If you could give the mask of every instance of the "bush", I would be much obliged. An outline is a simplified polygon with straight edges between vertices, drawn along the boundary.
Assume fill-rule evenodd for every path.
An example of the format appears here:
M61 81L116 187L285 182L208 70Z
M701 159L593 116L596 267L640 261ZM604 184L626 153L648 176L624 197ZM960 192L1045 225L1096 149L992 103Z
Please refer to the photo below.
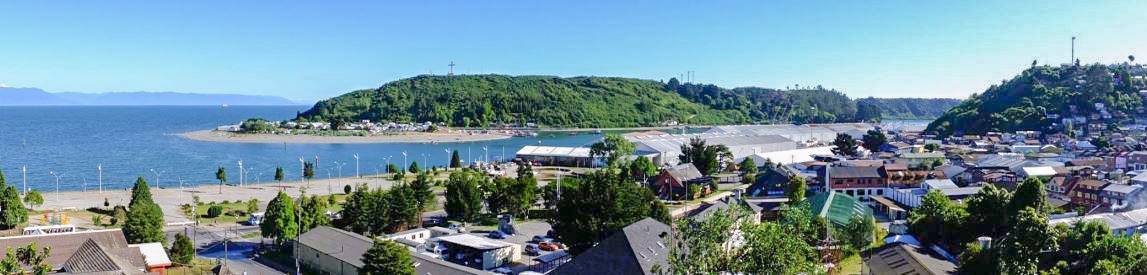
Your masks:
M127 214L127 208L121 205L116 205L112 212L112 217L109 221L110 225L115 225L121 222L126 220Z
M210 218L214 218L220 216L223 212L223 207L218 205L214 205L210 207L209 208L207 212L207 217Z
M353 190L352 191L352 186L348 184L349 185L345 185L343 189L344 193L344 194L349 195Z
M238 209L234 210L231 210L226 212L225 215L230 216L237 217L246 216L247 214L248 213L242 210L236 210Z

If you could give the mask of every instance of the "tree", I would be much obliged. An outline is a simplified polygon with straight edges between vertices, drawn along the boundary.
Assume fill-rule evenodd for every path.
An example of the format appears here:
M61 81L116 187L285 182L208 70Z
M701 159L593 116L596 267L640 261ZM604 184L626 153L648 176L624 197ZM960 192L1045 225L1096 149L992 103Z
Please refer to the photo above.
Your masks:
M53 266L43 262L51 255L51 247L44 247L38 250L36 243L30 243L25 246L15 247L7 247L5 256L0 263L0 274L24 274L45 275L53 272ZM25 266L33 268L30 273L24 270Z
M134 207L139 204L144 203L154 203L149 189L149 185L143 177L138 177L131 191L131 198L128 207L130 208Z
M797 176L793 176L790 180L785 189L785 194L789 201L789 204L795 204L804 200L807 187L806 181L803 177Z
M1025 206L1012 220L1012 224L1007 237L1001 247L1001 261L1004 274L1036 274L1040 252L1056 248L1056 243L1049 226L1047 216L1035 208Z
M331 223L330 218L325 214L328 207L326 199L321 199L317 196L313 195L309 197L305 196L301 196L299 200L299 206L297 209L302 212L298 215L301 219L301 233L322 225L328 225Z
M681 163L692 163L703 175L712 175L718 172L723 162L731 159L732 155L728 148L723 145L707 145L704 139L698 137L690 138L690 143L681 145L681 153L678 157Z
M158 205L150 201L141 201L129 207L124 224L122 229L128 242L134 244L156 242L165 242L166 237L163 230L165 224L162 211Z
M386 167L386 173L398 173L401 171L396 164L390 163L388 163Z
M217 170L215 174L215 178L219 181L221 186L226 183L227 179L227 177L226 172L224 167L220 166Z
M1106 224L1098 221L1081 220L1075 223L1060 242L1060 248L1063 253L1063 258L1068 261L1069 266L1068 271L1078 274L1085 274L1094 267L1096 261L1103 259L1105 257L1093 257L1091 247L1093 243L1098 243L1111 235L1111 230Z
M754 160L750 157L745 157L742 161L738 166L739 171L744 175L755 174L758 172L758 168Z
M488 180L480 172L468 170L463 170L452 173L446 183L446 195L445 210L450 219L466 222L473 222L477 220L482 208L482 194L478 187L480 183Z
M876 152L880 151L880 146L887 143L887 137L882 131L878 130L869 130L862 138L862 143L863 147L871 152Z
M635 150L635 145L619 135L613 134L608 134L600 141L595 143L590 146L590 153L591 157L603 159L608 167L618 168L629 160L627 159Z
M452 168L461 168L462 164L458 150L453 150L451 154L450 162L449 167Z
M426 171L418 174L414 181L410 184L419 212L423 212L431 206L436 204L436 197L433 192L432 187L431 176Z
M417 161L412 161L408 169L409 172L414 174L418 174L421 170L419 166Z
M190 264L194 258L195 250L194 246L188 236L182 233L177 233L169 251L170 258L173 263L186 266Z
M359 271L367 275L415 274L415 266L411 258L409 251L402 245L390 240L375 239L373 246L365 252L362 257L363 266Z
M255 198L251 198L251 199L247 201L246 210L249 213L254 213L258 212L259 208L259 203L258 199Z
M873 216L866 216L854 215L849 221L841 230L842 234L841 239L846 244L856 251L860 251L865 249L873 242L875 229L876 225Z
M835 154L845 156L854 156L858 155L857 145L855 140L850 135L843 133L838 133L835 138L833 142L834 147L830 150Z
M630 163L630 167L629 170L633 177L635 179L643 182L650 178L654 177L657 173L657 167L648 157L644 156L638 156L634 161Z
M1012 199L1012 194L1008 191L990 184L986 184L979 192L970 197L967 201L967 211L969 215L968 225L970 230L976 234L976 237L983 236L988 236L997 239L1004 236L1007 233L1009 216L1007 211L1000 211L1008 208L1008 204Z
M28 214L27 210L21 202L18 192L14 186L4 186L0 178L0 208L0 227L7 229L15 228L28 221Z
M387 223L384 227L387 232L394 232L403 231L419 223L418 218L420 214L417 202L412 189L407 185L404 184L391 189L386 197L385 204L388 204Z
M554 219L553 227L559 239L566 243L573 254L577 254L591 247L597 242L616 232L625 226L644 218L667 213L667 209L655 209L665 205L656 203L657 199L649 189L634 184L619 174L606 170L597 170L575 181L578 183L567 186L563 185L563 194L557 204L557 212Z
M274 180L278 182L282 182L284 179L285 178L284 173L284 169L280 166L275 168Z
M532 205L536 202L537 197L536 192L537 186L537 182L532 173L523 173L510 183L506 193L508 194L507 201L508 202L507 209L509 213L516 217L527 217L528 211Z
M34 209L38 207L43 205L44 199L42 193L37 190L33 189L25 194L24 200L30 207Z
M269 202L264 215L264 221L260 223L261 236L265 238L274 238L275 244L281 246L285 244L287 240L296 236L299 229L296 216L295 202L285 193L280 191L276 197Z
M1037 177L1029 177L1017 188L1012 198L1007 207L1009 215L1014 217L1021 210L1029 207L1042 212L1044 211L1047 198L1043 183Z
M310 180L314 177L315 169L315 164L311 162L308 161L304 162L304 167L303 176L306 180Z
M1130 63L1134 63L1135 59L1136 58L1132 55L1129 55L1128 58Z
M920 207L910 212L908 218L909 232L925 243L950 244L963 244L965 238L962 234L962 222L968 214L965 209L954 204L942 193L936 190L931 190L922 198Z
M930 152L933 152L939 149L940 147L940 145L935 143L924 144L924 149Z

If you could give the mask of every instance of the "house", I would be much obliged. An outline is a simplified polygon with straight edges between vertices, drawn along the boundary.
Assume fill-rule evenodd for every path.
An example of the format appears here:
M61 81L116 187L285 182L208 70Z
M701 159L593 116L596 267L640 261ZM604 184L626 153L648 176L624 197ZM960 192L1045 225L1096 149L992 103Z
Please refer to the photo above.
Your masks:
M446 252L443 256L447 261L471 268L482 270L492 270L509 264L519 259L523 249L519 245L469 234L457 234L455 235L445 236L436 238L438 243L446 248Z
M653 269L657 265L663 270L669 266L668 258L673 238L673 232L669 226L650 218L646 218L627 226L603 240L593 247L576 256L573 260L559 267L550 274L557 275L617 274L644 274L649 275L656 274Z
M798 171L791 167L786 165L776 167L767 167L757 175L753 184L746 188L744 195L750 197L758 197L779 196L783 195L786 187L793 177L800 176Z
M162 243L155 242L153 243L132 244L127 247L136 248L144 257L144 261L147 267L148 272L165 273L166 269L172 266L172 262L168 256L167 252Z
M1104 205L1108 205L1115 209L1120 209L1129 206L1128 199L1142 192L1143 187L1139 185L1132 185L1113 183L1103 188L1101 193L1102 197L1102 201Z
M894 242L882 246L865 253L862 274L925 274L929 275L946 274L956 274L956 264L946 259L943 255L916 242L914 244L899 242Z
M1038 145L1038 140L1036 145L1026 145L1028 144L1020 145L1011 145L1011 152L1016 153L1028 155L1026 154L1033 154L1038 153L1042 150L1042 146Z
M903 205L913 208L920 207L923 197L929 192L934 190L940 192L951 200L955 201L964 199L978 193L982 187L978 186L960 187L951 180L945 179L933 179L924 181L920 188L900 189L890 192L891 199Z
M0 238L0 247L13 248L24 246L34 243L39 247L51 247L50 253L43 263L53 266L51 270L62 273L102 274L145 274L151 272L163 272L164 265L162 261L167 256L164 250L154 251L152 245L148 245L147 252L151 255L150 259L156 264L156 268L149 268L145 255L138 246L134 247L128 245L126 238L120 229L108 229L40 235L26 235Z
M865 198L870 195L883 195L886 184L886 177L881 171L881 166L830 166L826 167L827 179L826 185L829 191L833 191L846 193L851 196L855 196Z
M687 186L690 184L696 184L703 183L706 179L691 162L670 167L663 169L655 179L655 185L657 185L659 197L666 199L676 199L684 197L687 192Z
M1093 221L1102 223L1107 225L1111 230L1113 235L1130 236L1137 234L1147 233L1147 228L1144 227L1147 222L1147 209L1138 209L1124 212L1113 212L1061 218L1049 220L1049 225L1064 224L1070 226L1075 224L1079 221Z
M362 255L374 245L371 239L358 234L326 226L319 226L308 231L300 236L297 249L301 264L324 274L340 274L344 275L359 274L359 269L363 268Z
M1055 169L1051 167L1047 166L1036 166L1032 167L1022 167L1019 176L1024 177L1051 177L1056 175L1057 173Z
M368 237L326 226L319 226L301 235L298 244L299 259L302 264L322 274L359 274L358 270L363 266L362 259L363 254L373 246L373 241ZM415 267L416 274L450 274L467 275L488 274L479 270L448 262L438 258L427 255L415 250L410 251Z
M1071 194L1070 198L1072 203L1076 205L1089 206L1097 205L1102 203L1102 197L1101 193L1103 189L1109 183L1095 179L1083 179L1073 186L1070 193Z
M1083 158L1073 159L1066 162L1066 166L1088 166L1104 171L1108 171L1108 167L1116 167L1114 162L1114 158L1112 158L1112 164L1103 158L1098 158L1090 157L1088 158Z

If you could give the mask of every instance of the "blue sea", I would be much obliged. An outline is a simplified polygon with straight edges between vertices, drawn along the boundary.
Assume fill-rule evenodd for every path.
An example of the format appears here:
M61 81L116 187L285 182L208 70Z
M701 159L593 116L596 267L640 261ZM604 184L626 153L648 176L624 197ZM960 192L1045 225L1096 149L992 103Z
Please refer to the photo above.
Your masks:
M229 182L238 182L238 161L243 160L249 182L272 182L275 167L283 166L288 180L299 179L299 157L320 162L315 177L338 176L339 172L335 162L348 163L341 168L342 176L353 176L355 172L354 154L360 154L359 170L363 174L374 174L384 169L388 158L392 162L403 165L402 153L406 151L409 162L418 161L421 167L446 165L449 156L445 150L458 150L463 159L482 159L486 152L492 161L504 156L509 160L523 145L579 146L594 142L600 136L591 134L544 134L538 137L521 137L493 141L433 144L260 144L193 141L180 137L178 133L215 128L220 125L237 123L247 118L258 117L273 120L289 119L309 106L151 106L141 107L95 106L9 107L0 106L0 167L10 185L23 185L22 167L26 167L26 175L29 188L54 191L57 173L61 190L95 190L98 182L98 166L102 166L104 187L114 189L129 188L137 177L144 176L154 187L157 172L161 188L176 188L181 181L188 185L216 182L213 176L218 166L226 167Z

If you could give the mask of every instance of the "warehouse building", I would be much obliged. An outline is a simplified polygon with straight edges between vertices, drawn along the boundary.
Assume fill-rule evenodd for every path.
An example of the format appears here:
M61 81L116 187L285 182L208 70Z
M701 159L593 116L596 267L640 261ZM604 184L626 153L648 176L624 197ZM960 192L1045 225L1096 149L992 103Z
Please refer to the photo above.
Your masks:
M705 141L707 145L723 145L729 148L735 161L760 153L780 151L796 149L798 146L796 142L783 136L777 135L741 134L722 134L703 133L699 134L669 134L653 135L631 134L624 137L636 145L636 155L649 156L658 166L674 165L678 163L682 145L686 145L694 138L699 138Z

